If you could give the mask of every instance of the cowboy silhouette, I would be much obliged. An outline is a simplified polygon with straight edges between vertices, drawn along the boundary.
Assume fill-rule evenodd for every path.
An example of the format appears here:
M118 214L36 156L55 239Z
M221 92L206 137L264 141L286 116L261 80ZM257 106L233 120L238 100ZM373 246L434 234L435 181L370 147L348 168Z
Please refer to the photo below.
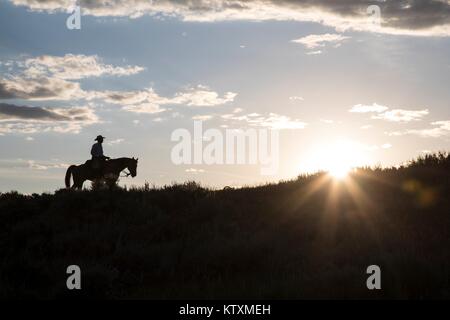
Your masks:
M92 161L92 167L96 172L99 175L101 175L104 166L106 161L110 159L110 157L105 156L103 152L103 149L102 144L105 138L101 135L98 135L94 141L98 141L96 143L92 145L91 151Z

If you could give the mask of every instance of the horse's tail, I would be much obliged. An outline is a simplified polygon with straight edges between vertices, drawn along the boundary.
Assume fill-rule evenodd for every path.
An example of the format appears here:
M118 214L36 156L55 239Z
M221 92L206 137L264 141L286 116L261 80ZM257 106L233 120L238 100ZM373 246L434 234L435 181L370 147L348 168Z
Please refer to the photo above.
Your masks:
M73 169L77 166L74 165L72 165L67 169L65 177L65 182L66 188L70 188L70 180L72 173Z

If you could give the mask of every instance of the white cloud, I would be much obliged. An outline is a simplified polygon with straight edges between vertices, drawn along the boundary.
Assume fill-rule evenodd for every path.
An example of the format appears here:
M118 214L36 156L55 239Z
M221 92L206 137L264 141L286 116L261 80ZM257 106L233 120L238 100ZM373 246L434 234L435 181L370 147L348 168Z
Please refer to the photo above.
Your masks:
M109 103L123 105L123 109L127 111L139 113L147 113L152 114L162 112L167 110L162 106L175 105L184 105L192 107L211 107L225 104L233 101L237 94L230 92L225 93L222 97L216 92L211 90L205 86L199 86L192 88L188 88L186 91L177 93L172 97L162 97L151 88L143 90L123 92L117 91L109 91L97 92L92 96L97 99L103 99Z
M83 78L106 75L121 76L127 76L141 72L143 68L136 66L121 67L104 64L98 56L92 56L68 54L60 57L47 55L11 62L14 67L13 73L0 78L0 99L52 100L100 100L107 103L120 104L124 110L137 113L155 114L167 110L162 106L173 105L184 105L192 107L211 107L225 104L234 101L237 94L232 92L226 92L222 95L202 85L195 87L190 87L183 91L177 93L172 97L165 97L158 94L151 88L132 91L86 91L81 88L80 83L75 81Z
M386 120L392 122L404 122L419 121L425 116L429 114L429 110L428 109L422 110L411 110L395 109L393 110L386 111L377 115L373 115L372 118L375 119L379 119Z
M299 119L293 119L287 116L271 113L267 116L261 115L257 113L250 113L252 114L241 115L229 114L225 114L220 117L227 121L233 121L238 122L245 123L250 126L264 127L276 130L291 129L304 129L307 124Z
M138 104L132 104L123 106L122 109L126 111L137 113L154 114L166 111L166 109L161 108L160 105L153 103L142 103Z
M68 167L69 166L68 164L60 163L54 163L46 161L47 162L38 162L34 160L29 160L27 161L28 165L28 168L34 170L40 170L59 169L64 169Z
M376 104L376 103L371 104L373 105L367 105L359 104L352 107L349 111L349 112L356 113L379 113L388 110L388 107Z
M210 90L207 86L200 85L194 88L190 88L185 92L177 93L173 98L169 100L168 104L184 104L188 106L204 107L208 107L213 106L222 105L233 101L237 94L232 92L226 92L223 97L220 97L218 93Z
M206 121L211 119L214 117L211 115L197 115L192 117L193 120Z
M116 139L106 142L107 145L112 146L120 144L124 142L125 140L123 138L119 138L117 139Z
M95 55L91 56L67 54L64 56L53 56L45 55L27 59L24 64L26 66L25 75L32 78L46 76L51 76L62 79L80 79L90 77L96 77L105 75L120 76L128 76L139 73L145 69L138 66L128 66L122 67L104 64L99 57Z
M389 110L389 108L375 103L371 105L367 105L359 104L354 106L348 111L354 113L376 113L370 118L384 120L392 122L404 122L419 121L425 116L429 114L429 109L417 110L393 109Z
M340 43L345 40L350 38L351 37L341 35L339 34L331 34L328 33L324 34L310 35L294 40L290 42L301 44L305 46L306 48L311 49L315 49L319 47L323 47L328 43L333 43L335 44Z
M435 128L419 129L412 129L408 130L400 131L389 132L388 134L392 136L415 135L426 138L438 138L446 136L450 136L450 120L445 121L440 121L432 122L431 124Z
M317 51L311 51L305 53L308 55L317 55L322 54L322 51L320 50L315 50Z
M143 68L136 66L117 67L102 63L98 56L75 55L69 54L63 56L52 56L46 55L12 62L11 73L0 76L0 99L54 100L67 100L92 99L95 93L83 91L78 82L67 80L75 80L95 76L107 75L120 76L127 76L141 72Z
M186 169L185 172L187 173L194 174L203 173L206 171L202 169L188 168L190 169Z

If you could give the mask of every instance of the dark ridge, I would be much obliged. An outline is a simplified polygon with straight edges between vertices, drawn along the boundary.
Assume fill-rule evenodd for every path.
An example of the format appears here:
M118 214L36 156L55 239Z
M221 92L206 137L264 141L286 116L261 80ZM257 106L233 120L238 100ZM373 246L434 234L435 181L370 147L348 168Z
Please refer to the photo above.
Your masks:
M0 193L0 298L140 298L163 299L262 298L285 299L310 298L419 298L450 298L450 199L450 158L447 152L423 156L399 168L360 168L344 181L333 180L325 173L301 176L294 180L250 188L209 190L193 182L156 188L120 189L73 192L61 189L53 194L22 195L16 192ZM66 267L79 264L82 272L82 291L69 291L66 287ZM382 273L382 290L369 291L366 286L366 268L373 264L380 266Z

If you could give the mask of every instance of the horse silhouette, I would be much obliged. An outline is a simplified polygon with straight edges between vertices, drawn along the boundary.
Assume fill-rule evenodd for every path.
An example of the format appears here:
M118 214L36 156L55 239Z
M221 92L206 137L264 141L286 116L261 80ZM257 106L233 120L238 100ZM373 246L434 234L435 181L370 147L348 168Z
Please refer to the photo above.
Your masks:
M123 157L123 158L112 159L105 162L100 173L93 168L91 164L87 163L80 165L71 165L67 170L65 177L65 182L66 188L78 189L82 189L83 183L87 180L94 181L103 179L108 181L109 185L115 184L123 170L127 169L130 171L125 175L135 177L137 174L137 167L138 159L132 158L127 158ZM71 177L73 177L74 184L70 187Z

